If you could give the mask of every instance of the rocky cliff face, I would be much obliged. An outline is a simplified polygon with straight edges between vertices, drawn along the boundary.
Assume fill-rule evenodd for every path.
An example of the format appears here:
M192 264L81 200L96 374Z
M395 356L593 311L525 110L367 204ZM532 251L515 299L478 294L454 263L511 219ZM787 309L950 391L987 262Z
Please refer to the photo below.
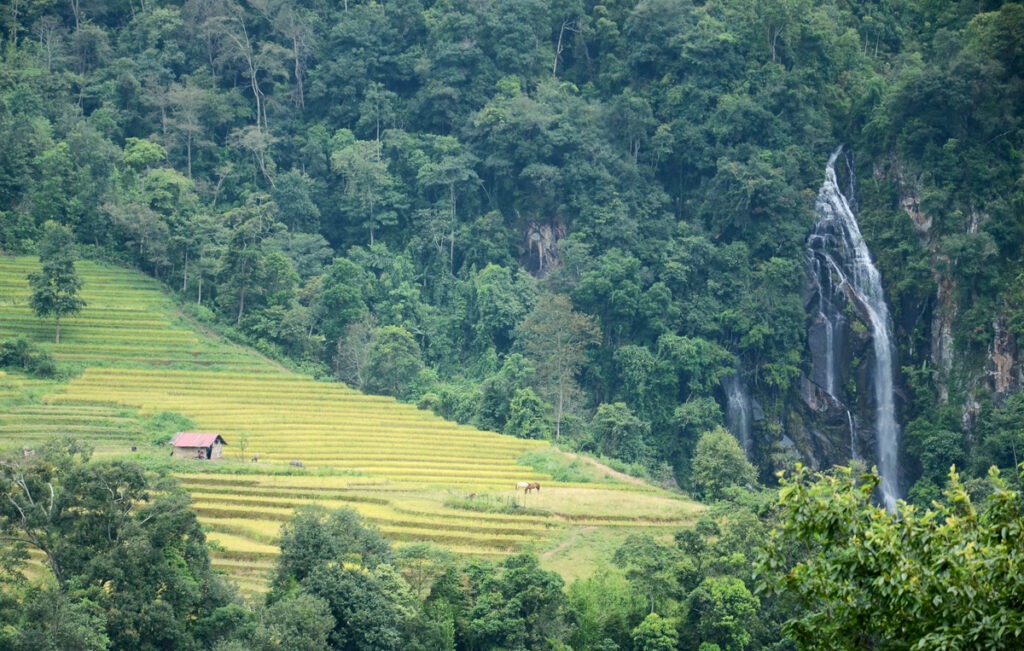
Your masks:
M772 455L782 453L790 459L796 457L813 467L824 468L858 458L873 466L877 447L875 385L871 370L876 352L871 317L860 298L844 288L845 277L811 261L803 299L808 317L806 367L778 425L783 433L770 448L758 448L760 463L772 463ZM1021 389L1024 381L1020 347L1004 307L991 316L989 332L972 331L971 351L958 350L965 311L955 261L944 255L933 217L922 209L923 176L908 173L899 162L887 161L883 173L898 191L897 203L930 261L935 290L901 305L906 323L895 323L894 341L903 345L904 358L895 361L894 368L908 364L928 370L929 390L936 392L924 398L957 408L965 437L970 437L987 396L998 402ZM979 210L964 210L961 233L975 236L989 218ZM904 400L912 391L896 373L895 414L901 424ZM988 338L987 347L976 342ZM904 483L914 477L900 477Z
M806 304L808 313L816 314L810 318L807 340L809 365L799 381L797 398L791 401L787 416L787 433L794 442L803 462L818 468L826 468L836 464L848 464L852 458L862 460L869 465L875 465L877 442L876 437L875 390L871 370L874 360L870 323L853 302L844 302L836 307L847 317L830 333L815 312L816 292L811 291L813 283L809 281ZM831 369L835 379L828 380L826 369Z
M997 396L1004 396L1017 388L1021 383L1021 369L1018 360L1019 355L1015 336L1009 328L1006 317L999 315L993 321L994 336L988 352L988 375L993 389Z
M962 359L956 348L954 333L961 309L957 299L957 281L948 271L957 264L940 251L939 239L932 230L934 220L921 210L922 175L909 175L902 164L892 166L900 196L899 204L920 237L919 245L930 253L936 289L931 314L930 331L931 341L929 363L935 370L935 382L939 404L948 404L952 401L961 403L964 428L972 428L978 409L977 396L981 393L990 393L998 400L1018 390L1022 383L1022 372L1016 338L1008 325L1005 314L994 314L992 320L991 340L983 364L979 367L976 359ZM985 212L971 208L962 226L967 234L976 235L989 217Z
M808 267L804 304L809 320L807 335L809 363L800 382L799 395L788 419L788 430L808 463L818 467L849 463L851 459L861 459L878 467L881 477L880 496L888 507L893 509L902 493L899 434L895 385L895 355L889 311L881 276L863 237L853 208L840 188L835 169L840 150L835 152L829 161L815 208L818 218L807 247Z

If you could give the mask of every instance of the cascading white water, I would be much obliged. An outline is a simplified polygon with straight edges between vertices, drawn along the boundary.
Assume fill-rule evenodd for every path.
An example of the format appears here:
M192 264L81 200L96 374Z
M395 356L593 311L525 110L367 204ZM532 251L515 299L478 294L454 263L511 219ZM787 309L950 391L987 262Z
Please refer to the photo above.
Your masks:
M855 429L853 418L851 411L847 408L846 412L847 420L849 425L850 439L850 451L851 459L857 459L857 455Z
M832 358L832 333L837 330L842 315L830 305L833 292L840 292L854 304L855 311L867 317L872 334L874 356L872 374L875 402L878 469L881 476L881 499L888 510L894 511L899 494L898 427L896 423L893 387L893 359L889 323L889 311L885 301L879 272L872 262L870 254L849 204L839 188L834 167L841 148L830 157L826 170L826 179L819 193L815 208L818 215L818 221L809 243L819 281L819 318L827 323L826 330L829 361L824 388L833 396L835 388L835 370Z
M723 379L722 383L727 398L726 415L730 431L740 442L744 450L749 456L751 445L752 411L752 403L750 397L746 391L741 378L738 373Z
M822 328L823 332L821 338L825 347L822 357L824 361L824 369L816 369L819 375L823 373L824 377L816 377L820 386L825 389L829 396L836 397L837 372L836 367L836 333L841 332L845 319L841 311L837 309L832 302L831 271L827 260L825 269L821 269L822 261L816 255L811 261L813 278L818 279L818 313L815 318L816 326Z

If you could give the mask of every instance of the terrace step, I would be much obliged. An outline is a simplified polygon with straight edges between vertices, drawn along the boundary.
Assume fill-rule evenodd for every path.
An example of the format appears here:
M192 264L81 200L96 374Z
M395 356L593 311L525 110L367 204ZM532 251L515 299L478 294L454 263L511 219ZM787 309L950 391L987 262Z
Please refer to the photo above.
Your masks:
M291 518L295 507L315 502L331 507L354 507L398 546L431 540L461 555L494 558L529 547L540 548L562 537L573 519L626 531L675 526L684 521L669 498L627 494L622 490L593 491L551 481L548 476L516 463L523 453L546 445L452 423L389 397L365 395L338 383L316 381L288 372L251 351L193 328L156 280L85 260L78 264L88 308L62 325L62 344L53 344L53 324L35 317L28 305L27 272L39 268L36 259L0 257L0 338L25 337L82 373L66 384L0 374L0 445L34 445L54 433L75 433L106 454L127 456L129 443L143 439L143 418L162 411L176 412L192 420L198 430L221 432L229 442L224 463L171 461L183 486L193 494L195 508L213 546L212 564L250 594L263 591L274 567L280 525ZM544 483L544 495L527 498L513 488L524 479ZM139 455L164 464L167 455L144 445ZM255 453L260 455L259 464L231 463ZM531 506L520 513L499 511L519 504ZM307 467L298 470L287 463L300 458Z

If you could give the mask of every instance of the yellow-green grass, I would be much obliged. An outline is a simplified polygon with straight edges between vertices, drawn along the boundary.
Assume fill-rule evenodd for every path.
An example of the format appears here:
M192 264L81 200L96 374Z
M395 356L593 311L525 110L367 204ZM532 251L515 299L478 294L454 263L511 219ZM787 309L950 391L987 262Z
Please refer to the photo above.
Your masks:
M133 445L138 446L144 438L141 421L135 411L114 405L87 404L83 405L52 405L35 403L22 387L17 387L13 400L0 402L0 447L34 446L54 437L72 436L91 445L97 453L128 453Z
M23 384L17 376L9 375L0 370L0 405L6 405L15 403L21 401L25 393Z
M478 552L486 552L495 547L506 550L522 548L524 544L545 539L551 526L560 526L560 521L555 515L546 519L495 514L481 514L445 509L439 501L430 509L416 503L411 509L401 506L404 495L396 496L395 503L379 497L329 494L317 496L312 500L328 508L344 506L353 508L369 521L377 525L393 540L412 541L428 540L440 543L460 545ZM252 538L264 542L276 533L278 525L289 519L291 508L311 501L307 492L286 496L262 494L248 486L249 490L240 494L210 491L201 487L193 490L196 509L202 521L212 525L214 529L225 530L222 523L229 521L236 522L246 519L264 524ZM230 532L236 535L247 535L235 526Z
M52 320L36 318L28 304L29 290L25 274L38 268L37 262L31 258L0 257L0 340L21 336L46 348L60 359L88 366L121 365L128 363L154 367L178 364L202 365L206 354L215 352L220 354L205 360L207 364L217 359L217 365L235 366L238 371L266 368L266 363L253 353L237 346L214 343L190 327L177 314L171 299L165 295L159 283L146 277L86 261L79 262L77 267L84 282L81 294L87 305L81 314L61 320L61 347L54 344L55 326Z
M36 318L29 309L26 274L38 265L32 258L0 258L0 340L23 336L80 372L66 383L41 382L10 373L0 375L0 445L28 445L52 434L72 433L93 443L101 454L124 453L138 439L145 454L171 464L184 487L192 493L196 511L214 546L213 566L233 577L245 592L259 591L272 568L280 527L298 506L314 502L329 508L352 507L399 546L429 540L461 554L489 558L528 548L541 553L545 563L572 578L588 573L587 557L610 558L609 548L635 531L669 532L692 522L701 507L664 491L601 480L590 484L561 483L516 461L525 451L545 448L545 443L517 439L456 424L386 397L364 395L340 384L316 381L287 371L251 351L216 338L185 319L158 283L141 275L90 262L79 262L87 306L80 315L62 321L60 346L55 344L53 322ZM155 451L143 441L142 419L162 411L176 412L192 420L200 431L218 431L228 442L223 463L169 460L165 449ZM540 481L543 490L526 495L514 488L518 481Z
M546 568L557 572L568 582L589 577L603 566L611 566L614 553L626 543L629 536L641 532L670 545L674 533L681 526L646 527L642 529L632 528L612 528L593 525L580 525L567 530L563 539L545 551L540 553L541 561Z
M253 558L230 558L224 555L213 557L211 564L214 570L230 576L243 594L250 595L264 592L275 568L272 560Z
M405 527L412 529L432 528L437 531L455 531L473 534L533 535L545 533L546 524L538 521L498 520L483 518L465 518L442 512L430 513L417 513L379 504L326 499L316 501L327 508L351 507L367 519L379 525L396 528ZM266 521L273 521L283 511L286 521L293 508L309 502L308 500L261 496L241 496L193 492L196 510L201 513L216 512L223 514L233 511L240 513L267 513ZM230 517L225 515L215 516L208 517Z
M219 548L220 556L227 558L244 559L255 559L272 560L280 552L276 545L259 542L250 538L221 531L213 530L207 534L207 539Z
M526 497L528 507L548 510L575 521L625 522L629 523L642 522L652 523L689 521L697 518L703 508L695 503L680 500L666 493L661 494L650 492L631 492L605 486L576 487L556 486L550 490L533 493Z
M519 479L544 480L544 475L530 472L515 463L519 454L540 444L451 424L410 405L374 398L365 412L358 410L360 395L341 385L321 383L279 373L224 382L218 373L177 370L157 370L88 369L60 392L47 397L51 403L98 401L116 391L119 401L147 413L173 410L223 434L230 446L245 443L246 455L259 454L261 462L302 461L304 466L327 466L406 481L419 481L430 484L455 484L512 485ZM220 411L231 413L231 417L217 415Z

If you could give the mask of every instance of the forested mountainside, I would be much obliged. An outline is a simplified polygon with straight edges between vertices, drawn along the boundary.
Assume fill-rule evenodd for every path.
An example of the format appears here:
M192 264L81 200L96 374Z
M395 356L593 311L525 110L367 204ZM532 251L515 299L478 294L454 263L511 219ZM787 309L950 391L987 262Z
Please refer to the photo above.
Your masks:
M1024 419L1017 338L1024 333L1024 175L1024 5L996 2L789 0L515 1L148 0L15 1L2 7L0 91L0 250L32 253L49 219L70 228L86 255L138 267L163 281L208 320L218 320L267 353L364 390L418 402L449 418L524 437L541 437L617 459L687 486L697 436L725 423L731 405L742 407L729 423L765 477L799 459L819 466L873 455L872 332L849 303L836 386L823 388L815 363L816 307L809 266L816 201L830 155L843 145L838 177L881 276L891 318L900 493L921 501L933 497L952 463L973 475L1017 464Z

